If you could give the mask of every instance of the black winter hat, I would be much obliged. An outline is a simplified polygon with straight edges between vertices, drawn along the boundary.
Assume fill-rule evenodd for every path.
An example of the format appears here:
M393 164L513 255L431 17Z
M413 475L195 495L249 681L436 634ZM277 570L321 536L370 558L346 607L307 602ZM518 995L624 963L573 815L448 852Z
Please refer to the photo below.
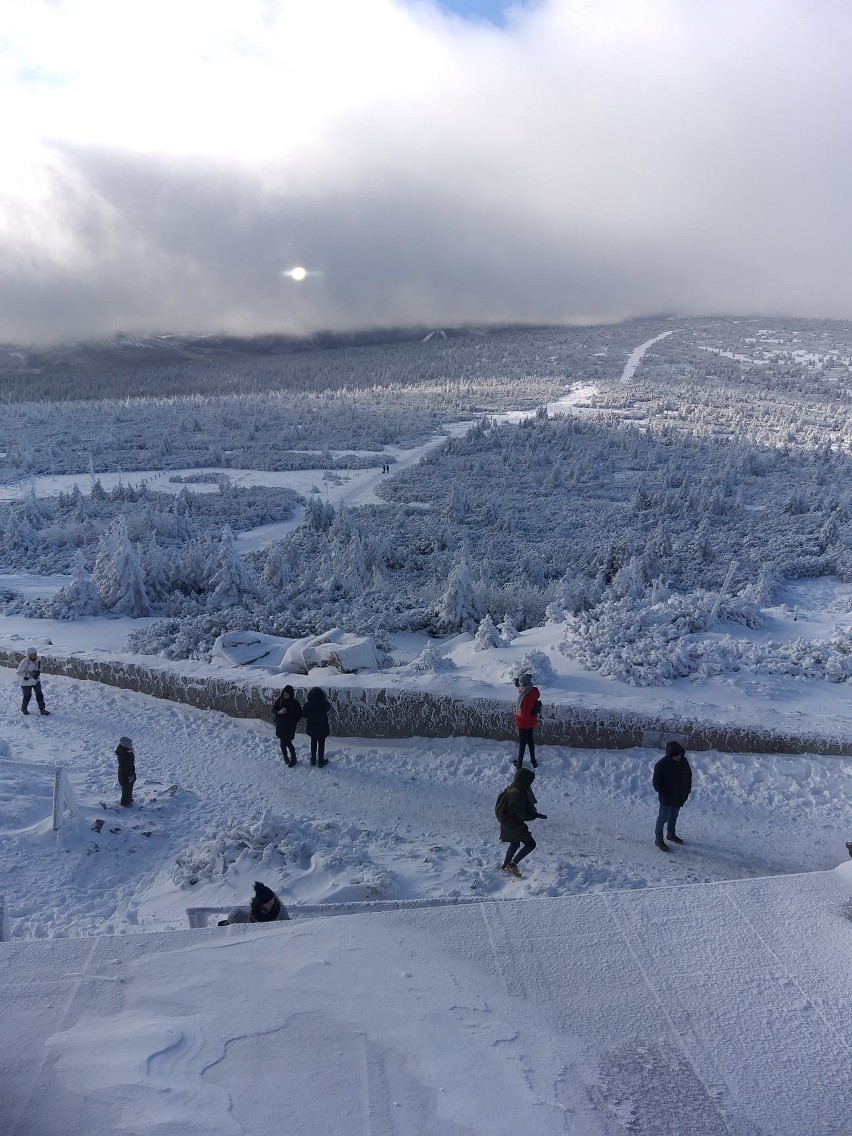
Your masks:
M255 881L254 885L255 897L259 903L264 904L269 902L275 898L275 893L261 882Z
M683 747L679 742L672 740L667 743L665 753L666 757L672 757L676 756L681 757L685 756L685 751Z
M535 772L524 767L517 772L514 778L514 784L519 787L526 788L530 787L535 778Z
M291 697L294 696L294 688L291 684L286 684L282 689L282 691L288 693Z

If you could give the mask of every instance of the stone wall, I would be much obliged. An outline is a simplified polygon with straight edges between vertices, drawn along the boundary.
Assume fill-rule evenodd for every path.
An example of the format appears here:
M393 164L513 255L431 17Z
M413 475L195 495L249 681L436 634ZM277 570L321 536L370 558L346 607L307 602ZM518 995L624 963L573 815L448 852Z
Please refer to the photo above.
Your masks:
M731 752L852 755L852 741L847 737L754 730L611 710L596 710L548 704L536 732L537 742L584 748L627 748L637 746L661 746L667 738L676 737L689 749ZM333 708L333 731L336 736L383 738L470 736L505 742L517 739L512 713L514 699L473 698L463 702L413 689L327 688L327 694ZM196 664L169 663L160 666L155 656L145 662L82 656L42 655L44 673L116 686L204 709L213 709L235 717L271 720L270 708L282 684L266 684L247 675L244 679L195 673ZM0 648L0 665L15 669L23 653ZM302 700L308 687L296 688L296 695Z

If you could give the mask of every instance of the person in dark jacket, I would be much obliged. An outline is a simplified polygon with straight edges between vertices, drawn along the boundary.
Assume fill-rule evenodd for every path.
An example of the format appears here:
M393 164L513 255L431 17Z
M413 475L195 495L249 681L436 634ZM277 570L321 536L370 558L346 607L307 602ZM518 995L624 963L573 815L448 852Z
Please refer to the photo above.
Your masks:
M692 784L692 771L682 745L676 741L669 741L666 746L665 756L655 763L653 774L653 787L659 797L659 809L655 832L655 846L662 851L669 852L670 848L663 838L665 825L667 839L676 845L685 843L676 833L676 825L679 812L690 795Z
M517 865L536 848L536 843L527 825L528 821L535 819L547 819L545 814L538 812L536 806L536 798L531 789L535 774L532 770L523 768L518 770L508 791L500 820L500 840L509 843L501 869L518 878L522 878Z
M296 751L293 743L298 722L302 718L303 712L301 704L295 697L293 685L285 685L276 700L273 707L276 734L280 742L281 751L286 765L290 767L295 766L297 759Z
M311 753L311 765L324 766L328 763L325 754L325 742L330 733L329 724L329 717L330 705L322 689L314 686L308 693L304 709L305 729L310 739Z
M130 807L133 803L133 786L136 780L135 757L132 740L126 736L121 736L114 752L117 758L117 781L122 790L120 804L124 807Z
M219 927L237 923L256 923L289 920L289 915L285 907L274 892L260 881L254 881L254 894L248 907L241 907L231 910L227 918L218 922Z
M528 748L532 767L537 767L534 738L533 734L541 708L540 691L533 683L533 677L529 672L525 672L514 681L518 691L514 715L519 737L518 755L514 764L519 770L523 765L524 752Z

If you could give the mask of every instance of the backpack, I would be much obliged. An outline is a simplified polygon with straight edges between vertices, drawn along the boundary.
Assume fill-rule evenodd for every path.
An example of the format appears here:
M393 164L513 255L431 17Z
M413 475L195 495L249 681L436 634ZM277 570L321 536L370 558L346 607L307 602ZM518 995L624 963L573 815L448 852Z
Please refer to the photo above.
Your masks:
M501 823L508 819L508 802L509 794L511 790L512 786L508 786L503 789L499 793L495 803L495 816Z

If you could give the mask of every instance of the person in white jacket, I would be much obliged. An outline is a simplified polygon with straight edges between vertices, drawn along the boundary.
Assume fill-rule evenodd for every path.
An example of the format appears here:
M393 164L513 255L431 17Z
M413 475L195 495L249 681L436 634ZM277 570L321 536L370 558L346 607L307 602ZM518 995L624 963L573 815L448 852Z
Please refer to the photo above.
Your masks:
M22 700L21 711L25 716L29 714L28 706L34 692L40 714L45 715L50 714L46 708L40 680L41 668L41 661L34 646L28 649L27 654L18 665L17 672L22 690Z

